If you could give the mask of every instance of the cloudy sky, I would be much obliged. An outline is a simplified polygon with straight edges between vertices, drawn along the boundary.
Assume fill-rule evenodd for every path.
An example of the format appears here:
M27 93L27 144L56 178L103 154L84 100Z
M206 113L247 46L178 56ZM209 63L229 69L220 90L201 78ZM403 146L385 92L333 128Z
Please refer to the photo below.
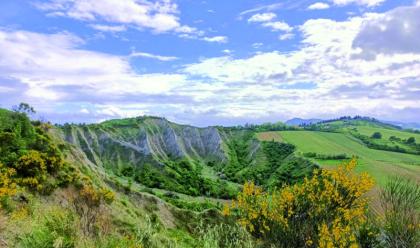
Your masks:
M145 115L163 116L173 121L198 125L258 123L268 121L285 120L292 117L316 118L329 118L344 115L366 115L388 120L420 122L420 1L406 0L141 0L0 0L0 107L9 107L22 101L31 103L43 118L56 122L96 122L107 119Z

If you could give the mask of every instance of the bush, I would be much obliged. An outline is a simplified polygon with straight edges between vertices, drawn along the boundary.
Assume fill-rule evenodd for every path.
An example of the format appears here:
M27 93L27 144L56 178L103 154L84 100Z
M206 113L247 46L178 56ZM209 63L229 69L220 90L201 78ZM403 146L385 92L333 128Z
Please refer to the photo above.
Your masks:
M364 224L366 217L367 199L362 197L373 185L373 180L366 174L359 175L353 172L356 163L355 158L348 163L340 166L335 170L316 170L312 178L306 178L302 184L298 185L288 186L270 193L265 192L253 183L245 183L243 190L231 206L225 206L223 213L227 216L231 215L236 217L239 223L252 233L256 237L261 238L280 247L345 247L358 244L356 240L360 225Z
M382 134L380 132L377 132L373 133L371 137L374 139L381 139L382 138Z
M96 234L95 226L98 219L101 215L103 211L102 205L105 203L109 204L113 202L115 197L114 192L104 189L98 191L89 184L84 186L76 197L73 201L73 205L76 212L80 217L81 228L85 235L87 236Z
M385 216L384 230L385 244L389 247L401 248L404 247L416 247L420 241L420 216L419 212L420 206L420 185L413 181L402 178L392 178L386 185L381 194L381 201Z
M16 193L16 184L13 180L12 178L16 173L15 169L10 168L6 168L0 161L0 200L4 201L3 200L3 199L13 195ZM2 207L3 203L2 205L0 201L0 207Z
M406 143L409 144L415 144L416 141L414 137L411 137L407 139Z

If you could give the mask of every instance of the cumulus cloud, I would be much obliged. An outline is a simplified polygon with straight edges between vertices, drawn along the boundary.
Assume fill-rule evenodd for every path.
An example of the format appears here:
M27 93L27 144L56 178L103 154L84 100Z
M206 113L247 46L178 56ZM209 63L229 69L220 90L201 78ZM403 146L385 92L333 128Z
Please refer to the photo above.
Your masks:
M259 13L252 16L248 19L249 24L250 23L259 23L264 27L269 28L274 32L286 32L278 37L281 40L285 40L290 39L294 37L294 34L292 33L293 29L289 24L283 21L276 21L277 16L275 13L269 12L267 13Z
M248 22L267 22L272 20L276 18L278 16L274 13L270 12L266 13L262 13L256 14L252 16L248 19Z
M185 65L173 73L140 74L130 67L129 56L117 56L83 49L84 40L68 33L44 34L22 31L0 31L0 75L7 75L7 85L0 81L0 93L9 97L10 84L30 100L48 103L44 110L56 105L69 106L73 103L78 108L70 109L68 113L77 113L76 118L93 118L98 119L146 114L164 115L173 120L200 123L194 116L198 116L204 124L222 124L234 120L254 121L269 120L274 121L295 116L329 118L342 114L353 115L357 114L381 117L404 113L408 121L420 121L420 88L420 53L412 49L408 51L386 45L378 38L380 50L375 50L363 43L364 30L374 24L380 19L398 16L410 19L414 7L405 7L381 14L367 14L342 21L327 19L311 19L293 29L303 38L295 50L262 52L245 57L225 56L204 58L194 63ZM360 51L374 50L376 56L366 59ZM79 102L83 102L87 105L80 108ZM401 30L390 28L398 34ZM147 56L162 56L147 53ZM397 38L393 42L403 42ZM257 48L263 44L255 43Z
M309 10L321 10L330 8L329 4L321 2L317 2L315 3L314 3L309 6L308 7Z
M375 56L378 54L413 53L420 53L419 36L420 38L420 5L415 6L399 7L387 13L375 15L375 17L365 21L362 26L353 43L353 48L360 48L362 52L361 56L368 58Z
M29 97L57 100L68 97L69 92L57 90L61 87L75 86L84 90L86 94L115 94L138 93L153 94L166 93L172 89L184 83L184 76L176 74L135 74L126 58L102 53L83 50L78 48L84 41L78 37L67 33L49 34L42 34L24 31L0 31L0 53L0 73L27 85L28 89L25 93Z
M214 36L212 37L203 37L202 40L209 42L222 43L226 43L228 42L228 38L225 36Z
M412 106L420 106L420 92L418 86L420 82L420 54L405 54L398 51L392 54L381 54L370 61L354 55L359 53L359 48L353 46L353 42L360 34L367 23L377 20L382 14L366 14L360 17L353 17L343 21L336 21L328 19L313 19L307 21L298 28L303 37L300 49L284 53L276 51L257 54L247 58L237 59L230 57L209 58L186 67L183 72L207 81L221 83L222 88L228 86L231 90L222 90L225 94L217 94L219 102L222 95L229 99L235 99L235 102L225 103L221 115L226 116L245 116L257 114L265 111L265 115L279 115L284 112L289 115L310 116L314 113L318 116L327 118L340 113L370 115L378 117L390 116L394 113L408 109L413 111ZM411 16L407 13L399 12L399 16ZM392 10L384 15L392 14Z
M268 27L272 29L274 31L279 31L290 32L294 29L291 27L286 23L281 21L277 21L275 22L266 22L261 25L264 27Z
M142 1L128 0L105 0L101 1L91 0L52 0L48 1L35 3L37 7L50 13L52 12L64 16L75 19L87 21L104 21L114 23L127 24L131 24L139 28L146 28L158 33L162 32L173 31L180 27L179 19L177 15L177 5L170 0L161 0L152 2L146 0Z

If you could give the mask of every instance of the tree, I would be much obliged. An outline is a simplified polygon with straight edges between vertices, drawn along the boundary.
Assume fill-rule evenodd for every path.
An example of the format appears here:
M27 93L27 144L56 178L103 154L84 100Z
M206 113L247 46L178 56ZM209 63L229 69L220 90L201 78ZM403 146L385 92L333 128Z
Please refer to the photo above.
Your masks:
M409 144L415 144L416 141L414 137L411 137L407 139L406 143Z
M14 106L13 109L13 111L29 115L35 114L36 112L34 108L27 103L22 103L24 102L20 103L18 106Z
M374 135L370 136L375 139L381 139L382 138L382 134L380 132L376 132L372 134Z

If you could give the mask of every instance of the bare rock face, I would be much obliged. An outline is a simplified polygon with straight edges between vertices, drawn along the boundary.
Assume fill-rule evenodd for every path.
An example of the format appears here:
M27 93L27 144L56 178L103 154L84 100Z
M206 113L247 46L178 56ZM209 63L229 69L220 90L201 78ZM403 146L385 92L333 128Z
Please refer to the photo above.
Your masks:
M67 125L62 128L62 135L66 141L74 145L79 148L84 152L91 162L99 166L123 166L127 165L140 166L145 163L160 164L164 161L170 159L191 159L203 161L217 161L223 163L227 161L227 156L222 148L223 146L223 140L219 130L215 127L201 128L175 124L161 118L137 118L133 119L129 119L129 123L122 124L115 121L106 122L101 124L85 125Z

